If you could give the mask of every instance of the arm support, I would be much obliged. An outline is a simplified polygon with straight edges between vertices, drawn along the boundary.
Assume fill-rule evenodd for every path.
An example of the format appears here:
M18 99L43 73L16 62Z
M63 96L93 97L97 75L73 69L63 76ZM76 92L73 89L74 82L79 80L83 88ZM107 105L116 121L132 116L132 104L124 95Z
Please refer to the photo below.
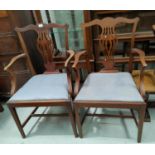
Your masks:
M19 60L22 58L26 58L26 54L22 54L18 55L12 58L9 64L5 67L4 66L4 70L8 72L10 74L11 82L11 95L15 93L17 85L16 75L15 74L13 70L12 71L12 66Z
M73 57L74 59L75 52L73 50L69 50L66 52L70 55L69 56L65 62L65 67L68 67L69 64L72 59Z
M78 66L81 56L85 55L86 53L86 51L80 51L82 52L78 52L75 54L75 58L74 63L72 67L74 68L78 68Z
M79 63L81 56L85 55L86 53L86 51L81 51L83 52L79 52L75 54L75 58L74 63L72 67L74 69L75 73L75 84L74 91L74 95L75 97L78 93L80 88L80 75L79 70L80 66L79 68Z
M132 72L133 66L133 59L135 55L139 55L140 60L141 64L142 68L141 66L140 75L140 83L139 90L141 94L143 97L144 98L145 97L144 82L144 71L147 66L145 59L145 55L144 51L143 51L139 49L133 48L131 51L131 53L129 63L129 68L130 72Z
M74 58L75 52L73 50L69 50L66 52L70 55L69 56L65 62L64 66L65 66L67 74L68 86L68 90L70 95L72 96L72 91L73 93L72 89L73 91L72 87L71 74L70 65L70 61Z

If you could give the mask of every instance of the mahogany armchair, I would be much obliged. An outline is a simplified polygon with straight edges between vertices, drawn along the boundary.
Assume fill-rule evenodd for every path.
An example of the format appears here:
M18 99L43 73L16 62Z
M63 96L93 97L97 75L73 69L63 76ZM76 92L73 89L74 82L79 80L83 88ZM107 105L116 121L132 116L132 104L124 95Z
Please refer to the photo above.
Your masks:
M147 65L145 61L145 55L143 51L138 49L134 48L134 36L139 18L129 19L121 17L115 18L108 18L100 19L96 19L86 23L80 24L84 32L84 39L86 40L87 35L86 34L86 29L92 27L99 26L101 29L100 33L95 40L98 40L99 44L102 49L102 53L104 57L102 61L103 68L98 72L91 72L91 69L89 56L90 54L88 50L80 52L75 55L75 60L73 66L72 66L75 72L76 76L76 81L74 91L75 98L74 100L76 120L80 137L83 138L82 129L82 125L84 122L85 116L99 116L104 117L108 116L128 118L133 118L138 128L138 134L137 141L141 143L142 132L145 112L146 104L144 99L145 97L145 92L143 88L143 74L144 70ZM131 49L129 53L130 58L129 59L129 72L119 72L115 65L114 52L119 39L115 30L117 25L118 26L125 23L132 25L131 45ZM128 109L132 110L130 116L127 115L119 116L104 114L93 114L88 112L90 107L101 108L109 108ZM140 85L138 90L131 75L132 69L132 63L135 55L139 55L140 61L142 66L140 74ZM82 67L87 69L89 73L83 85L80 88L80 78L79 69ZM88 108L87 112L83 118L81 118L80 111L83 108ZM136 119L134 111L135 109L139 115L139 121ZM81 58L85 60L85 64L81 66L80 62ZM86 41L85 45L86 47Z
M17 33L22 49L24 53L14 57L11 61L4 69L10 73L11 81L11 93L14 95L9 99L8 104L9 109L23 138L27 137L26 136L24 129L25 126L32 117L36 117L59 116L69 116L75 137L77 137L77 132L72 110L72 88L71 77L69 72L70 68L70 61L74 56L74 52L68 49L68 25L57 24L51 23L53 24L47 24L29 25L25 27L21 28L16 28L15 30ZM35 70L33 66L27 46L24 39L23 34L31 31L36 34L37 38L36 39L36 45L39 53L42 57L44 64L45 70L44 74L36 74ZM57 65L54 60L54 58L58 58L54 56L55 47L51 35L51 30L52 28L62 29L65 33L65 39L66 57L66 61L64 62L57 61ZM16 76L11 67L16 64L20 59L26 59L27 64L33 76L16 92ZM53 106L58 106L63 107L67 109L68 113L54 114L43 113L41 114L35 113L39 107L51 107ZM22 124L17 113L16 108L20 107L34 107L34 109L31 113ZM66 72L61 72L64 71Z
M149 104L149 100L148 102L149 96L151 94L155 94L155 70L153 69L146 69L144 73L144 87L146 94L146 100L147 106L145 116L145 120L146 122L150 122L151 120L151 119L148 108ZM138 70L133 70L132 75L135 82L137 86L138 88L140 84L139 76L140 78L140 71ZM152 25L152 28L155 35L155 25Z

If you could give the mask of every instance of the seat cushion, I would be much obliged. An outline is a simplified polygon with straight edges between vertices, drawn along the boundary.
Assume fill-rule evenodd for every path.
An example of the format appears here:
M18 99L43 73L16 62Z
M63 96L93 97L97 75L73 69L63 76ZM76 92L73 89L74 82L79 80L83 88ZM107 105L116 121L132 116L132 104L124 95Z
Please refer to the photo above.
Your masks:
M25 83L23 87L22 87L10 98L9 102L23 100L27 101L28 100L43 100L60 99L68 99L69 97L68 93L68 89L67 74L63 73L60 73L56 74L42 74L33 76L29 81Z
M116 73L93 73L89 74L80 91L75 100L76 101L87 100L107 101L116 101L139 102L143 102L143 99L138 91L130 73L124 72Z

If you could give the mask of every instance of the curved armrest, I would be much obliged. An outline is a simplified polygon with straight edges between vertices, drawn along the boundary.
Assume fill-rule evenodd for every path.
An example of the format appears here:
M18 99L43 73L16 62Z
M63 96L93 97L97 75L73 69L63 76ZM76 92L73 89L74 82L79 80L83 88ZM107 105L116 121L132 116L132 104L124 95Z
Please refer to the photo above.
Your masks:
M80 79L79 66L78 68L79 61L81 57L82 56L86 54L86 53L85 49L84 51L78 52L75 54L74 64L72 66L73 70L74 69L76 77L75 75L75 82L74 93L74 97L78 94L80 87L80 81L81 77Z
M4 67L4 70L8 72L10 74L11 82L11 95L15 93L17 85L16 75L15 74L12 70L11 68L19 59L27 57L26 56L26 54L21 54L19 55L18 55L14 57L13 57L8 65Z
M68 59L66 60L64 66L66 69L67 74L68 86L68 91L71 96L73 95L72 92L73 92L72 85L71 75L71 71L69 65L70 61L71 61L75 54L76 53L72 50L67 50L67 52L69 55Z
M147 64L145 60L145 55L144 51L141 50L136 48L133 48L131 51L130 63L131 67L130 65L131 69L130 67L131 70L129 71L132 71L132 63L134 55L139 55L140 59L140 60L142 67L140 71L140 81L139 90L144 99L145 99L145 95L144 82L144 71L147 66Z
M146 61L145 60L145 55L144 51L136 48L133 48L131 51L131 55L139 55L140 59L140 61L143 67L146 67L147 65Z
M86 54L86 51L85 50L81 52L77 52L75 55L74 65L73 63L72 67L74 68L78 68L77 67L79 63L79 59L80 61L81 56Z
M8 65L4 67L4 70L7 71L11 68L9 67L12 67L16 62L18 60L22 58L25 58L26 56L26 54L20 54L12 58Z
M74 57L75 53L73 50L67 50L67 52L69 55L69 56L65 62L65 65L63 66L67 67L73 57Z

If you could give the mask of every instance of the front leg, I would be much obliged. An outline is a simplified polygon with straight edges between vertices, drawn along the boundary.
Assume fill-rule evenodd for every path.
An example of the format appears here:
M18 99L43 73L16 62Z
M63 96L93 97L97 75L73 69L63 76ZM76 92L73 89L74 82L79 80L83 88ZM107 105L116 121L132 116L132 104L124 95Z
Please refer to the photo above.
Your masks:
M83 138L82 129L82 127L79 113L80 108L76 105L75 106L75 116L78 129L80 139L81 138ZM75 102L75 104L76 104L76 103Z
M8 106L11 113L18 128L23 139L24 138L26 137L26 136L23 129L22 125L20 121L17 113L16 108L9 105L10 106Z
M142 133L144 120L146 107L145 106L144 104L143 106L141 106L138 110L139 119L138 126L138 131L137 142L140 143L142 138Z
M150 94L146 93L145 101L147 105L146 106L145 116L144 121L147 122L151 122L151 119L150 114L148 108L148 103L149 95Z

